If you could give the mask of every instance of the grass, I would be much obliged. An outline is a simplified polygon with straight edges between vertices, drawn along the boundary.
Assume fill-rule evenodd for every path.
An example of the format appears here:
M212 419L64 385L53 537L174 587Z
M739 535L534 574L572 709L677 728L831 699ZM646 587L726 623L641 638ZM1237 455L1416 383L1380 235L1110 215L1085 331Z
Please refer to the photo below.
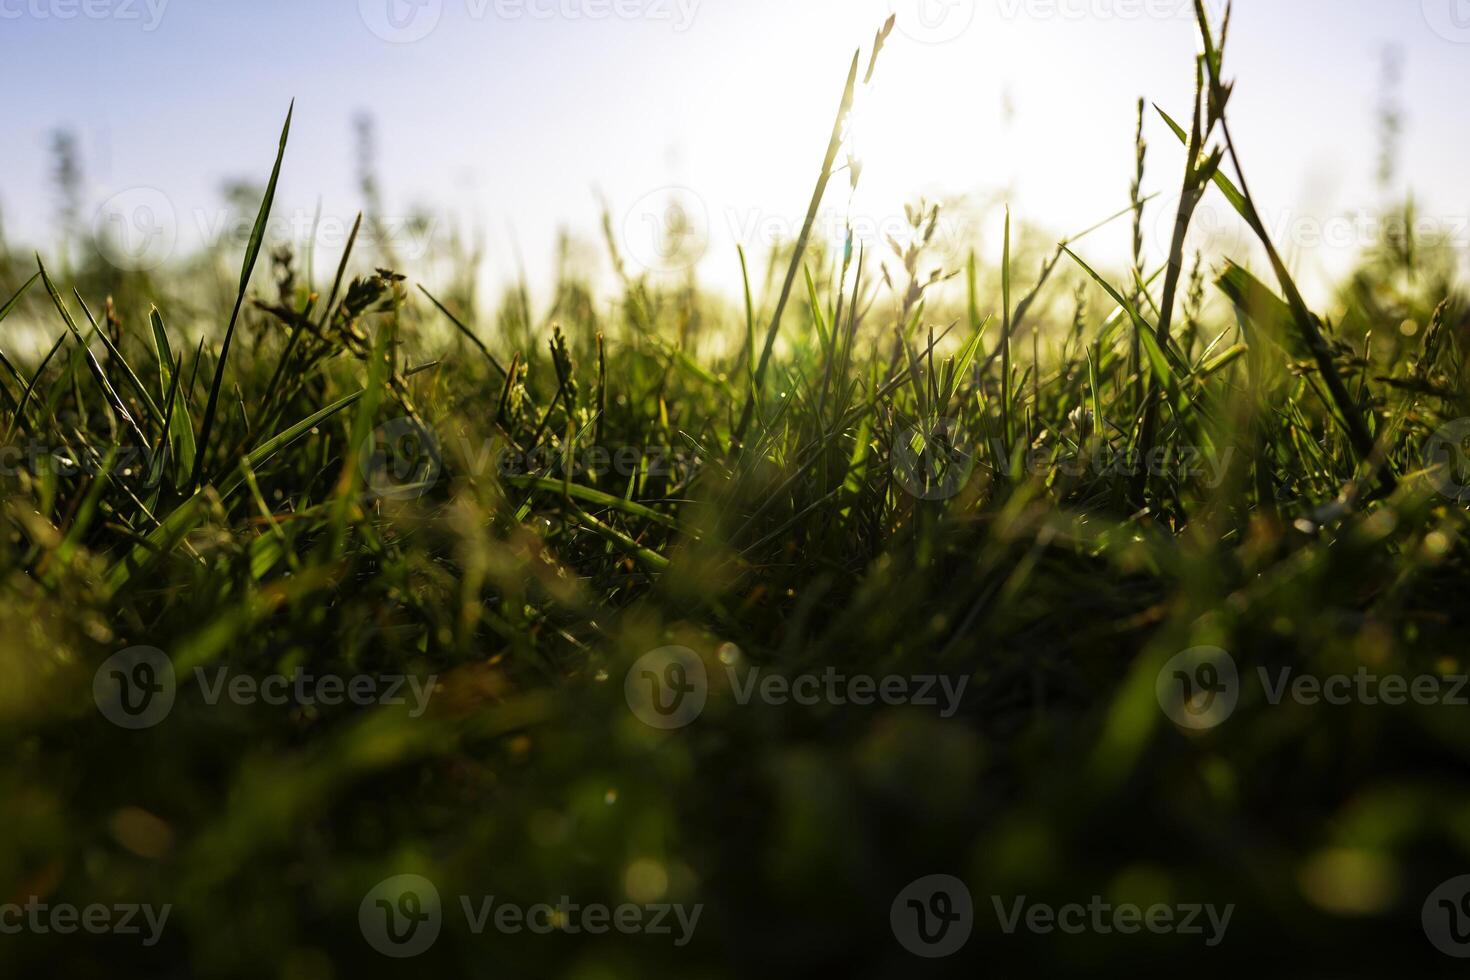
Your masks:
M1155 679L1177 653L1203 645L1228 649L1243 673L1457 675L1465 670L1466 513L1426 445L1469 411L1465 353L1470 312L1435 243L1389 238L1367 256L1328 311L1312 311L1266 231L1229 130L1224 28L1202 19L1196 98L1179 134L1186 161L1173 245L1163 268L1107 273L1078 235L1051 251L1008 237L1001 268L926 271L935 213L914 209L915 240L885 257L807 249L811 221L835 173L862 54L855 56L806 224L776 283L748 284L739 310L697 288L628 274L610 315L571 269L540 316L517 294L488 316L472 301L347 254L326 292L280 251L258 272L276 177L289 160L289 118L237 283L217 309L195 294L176 318L166 282L98 267L54 273L6 254L7 316L51 324L45 360L0 360L0 423L7 434L0 558L2 899L172 904L170 925L154 947L121 936L0 935L18 974L334 977L401 967L364 943L356 915L365 893L391 874L422 873L446 896L703 903L691 943L650 935L472 935L454 922L409 970L537 976L738 976L782 965L877 976L935 969L1116 972L1176 958L1206 974L1272 967L1329 976L1445 970L1418 925L1422 898L1470 863L1470 735L1462 707L1279 704L1247 682L1233 717L1209 731L1182 731L1159 709ZM1002 934L989 896L1236 904L1228 942L1209 949L1196 937ZM740 704L733 686L753 666L780 677L814 672L966 678L965 698L951 717L917 707ZM229 673L436 678L426 713L404 706L209 704L199 679ZM906 954L888 931L888 906L910 880L938 872L959 875L976 897L976 935L956 959L929 964ZM93 701L93 676L111 655L141 644L165 651L180 681L174 709L158 726L130 732L107 722ZM630 712L623 678L645 652L673 644L695 651L710 679L704 714L677 732L652 729ZM1221 194L1256 234L1269 262L1185 253L1192 212L1206 194ZM1137 190L1120 219L1141 222L1150 202Z

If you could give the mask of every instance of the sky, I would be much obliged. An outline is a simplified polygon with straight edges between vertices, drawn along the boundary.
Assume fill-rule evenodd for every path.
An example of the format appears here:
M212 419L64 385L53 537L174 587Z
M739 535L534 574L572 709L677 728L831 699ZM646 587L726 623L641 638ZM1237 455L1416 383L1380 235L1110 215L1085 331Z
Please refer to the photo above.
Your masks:
M1127 206L1137 98L1145 97L1179 117L1188 114L1195 43L1191 0L254 0L0 0L0 80L9 96L0 155L0 209L7 238L49 251L56 245L51 133L66 128L79 138L87 224L118 231L119 262L156 263L231 232L219 189L226 180L265 181L288 104L296 110L276 208L278 233L307 241L319 207L317 242L323 255L339 246L363 201L356 182L353 118L366 111L375 118L385 234L408 271L431 246L407 218L423 209L440 237L454 230L484 239L483 283L508 282L522 265L539 286L549 274L562 227L596 245L604 199L627 263L672 275L694 262L702 279L727 288L738 282L737 243L755 254L800 228L851 57L891 11L899 23L860 102L852 136L863 166L856 194L843 174L834 182L817 232L836 238L847 215L870 241L902 227L905 204L921 196L972 201L941 222L941 247L995 255L1002 202L1020 225L1060 237ZM1464 107L1470 87L1470 0L1237 0L1227 72L1238 80L1231 120L1252 188L1296 267L1319 279L1345 268L1385 199L1412 191L1434 226L1470 247L1470 135ZM1405 114L1397 173L1387 193L1377 179L1387 48L1399 51L1394 98ZM1182 149L1150 110L1148 188L1166 205L1182 171ZM1122 222L1085 242L1084 251L1104 262L1121 256L1128 235ZM1237 231L1214 196L1200 217L1230 247ZM1168 206L1145 224L1151 254L1167 245Z

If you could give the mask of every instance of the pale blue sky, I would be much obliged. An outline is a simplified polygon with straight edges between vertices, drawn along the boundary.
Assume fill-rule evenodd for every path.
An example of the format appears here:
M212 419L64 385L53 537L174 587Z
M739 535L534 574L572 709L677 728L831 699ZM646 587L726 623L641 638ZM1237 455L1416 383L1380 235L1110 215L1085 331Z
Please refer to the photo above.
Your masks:
M701 273L731 283L737 240L754 247L800 220L849 58L889 12L889 0L0 0L0 77L9 96L0 153L0 201L9 237L45 248L53 244L48 133L64 125L80 135L91 209L131 187L155 187L171 204L185 246L217 226L220 182L229 177L264 179L287 103L296 97L298 111L278 202L283 221L303 225L320 201L328 221L345 226L361 204L353 182L352 114L369 108L378 118L381 173L390 220L423 203L449 222L485 232L487 283L513 274L512 233L533 270L549 267L558 226L595 237L600 189L634 240L647 207L658 210L675 184L709 228ZM1186 113L1194 35L1184 0L896 0L901 20L858 125L865 168L855 210L878 232L890 227L914 193L1005 195L1021 221L1074 231L1126 204L1135 99L1140 95ZM1303 266L1338 267L1352 244L1315 245L1310 223L1374 208L1381 50L1393 43L1405 52L1400 97L1407 114L1400 179L1452 230L1470 210L1465 94L1470 91L1470 0L1238 0L1229 72L1240 80L1232 112L1252 186ZM1180 170L1180 150L1151 117L1151 186L1172 187ZM994 246L993 211L973 225L956 219L952 236ZM1093 247L1107 253L1123 240L1105 235ZM846 204L841 181L828 204Z

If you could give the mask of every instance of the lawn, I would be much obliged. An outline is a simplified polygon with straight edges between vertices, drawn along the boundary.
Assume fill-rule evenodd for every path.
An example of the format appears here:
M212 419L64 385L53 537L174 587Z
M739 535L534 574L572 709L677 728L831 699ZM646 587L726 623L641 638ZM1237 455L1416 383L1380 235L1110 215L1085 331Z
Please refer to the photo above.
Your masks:
M612 303L573 265L544 304L518 289L489 304L464 285L353 247L334 270L272 244L265 232L292 138L287 118L249 236L221 274L215 254L153 272L0 253L0 351L22 324L45 332L41 355L0 359L0 667L1 960L13 976L372 976L1119 975L1134 974L1451 975L1470 869L1470 738L1466 616L1470 313L1449 247L1393 220L1330 300L1309 305L1250 194L1251 161L1235 153L1225 25L1204 20L1194 74L1141 113L1168 120L1179 142L1139 148L1140 166L1183 183L1167 205L1140 192L1110 222L1178 228L1162 266L1108 262L1089 251L1086 215L1064 243L1008 222L1002 262L933 259L938 210L910 207L911 234L879 255L798 237L733 300L687 276L650 276L626 258L610 215L606 243L622 283ZM812 207L860 178L844 161L844 124L854 91L882 72L887 25L832 86L837 115ZM1185 234L1202 200L1237 212L1254 237L1249 254L1193 254Z

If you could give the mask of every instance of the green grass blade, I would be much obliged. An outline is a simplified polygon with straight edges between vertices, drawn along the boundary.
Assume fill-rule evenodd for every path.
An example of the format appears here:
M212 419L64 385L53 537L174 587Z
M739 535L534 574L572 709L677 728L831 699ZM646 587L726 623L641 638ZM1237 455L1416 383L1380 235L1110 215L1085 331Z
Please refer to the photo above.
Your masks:
M173 412L174 420L170 426L170 441L174 457L176 485L183 486L193 471L196 453L195 437L187 393L183 388L180 376L182 372L182 354L176 361L167 337L165 325L159 310L155 308L150 313L150 321L160 364L160 381L169 386L167 410Z
M505 369L490 351L483 341L442 304L437 298L420 284L418 288L443 315L450 320L459 332L475 346L496 370L504 377L507 373Z
M30 277L10 299L0 309L0 322L4 321L17 305L30 288L41 276L39 270Z
M282 166L294 108L294 99L281 132L275 163L250 238L245 255L236 300L225 334L206 406L197 447L194 469L188 483L197 488L204 475L204 462L208 451L231 344L246 292L261 249Z

